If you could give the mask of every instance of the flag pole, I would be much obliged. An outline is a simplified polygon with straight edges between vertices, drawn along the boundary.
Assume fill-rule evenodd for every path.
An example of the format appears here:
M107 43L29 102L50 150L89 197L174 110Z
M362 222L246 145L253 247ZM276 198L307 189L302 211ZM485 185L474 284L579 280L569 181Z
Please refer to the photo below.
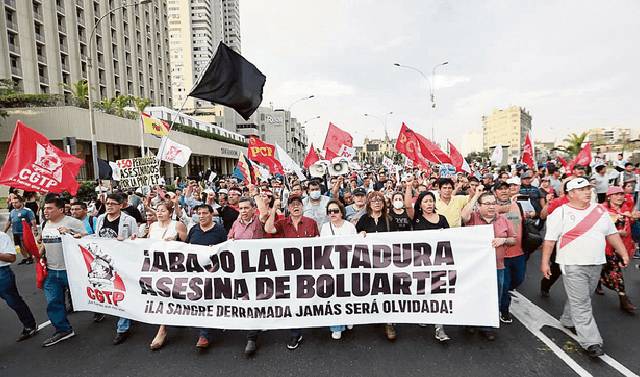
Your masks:
M140 132L140 139L141 153L141 157L143 157L145 156L144 151L144 120L142 116L142 113L140 113L140 119L141 123Z

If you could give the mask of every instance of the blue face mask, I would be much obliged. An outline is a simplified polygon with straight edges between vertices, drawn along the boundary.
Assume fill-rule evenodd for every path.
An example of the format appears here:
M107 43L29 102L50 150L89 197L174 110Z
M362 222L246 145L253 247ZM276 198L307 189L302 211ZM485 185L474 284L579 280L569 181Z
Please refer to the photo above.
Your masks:
M320 198L321 194L321 192L319 191L311 191L309 194L310 198L314 200L316 200Z

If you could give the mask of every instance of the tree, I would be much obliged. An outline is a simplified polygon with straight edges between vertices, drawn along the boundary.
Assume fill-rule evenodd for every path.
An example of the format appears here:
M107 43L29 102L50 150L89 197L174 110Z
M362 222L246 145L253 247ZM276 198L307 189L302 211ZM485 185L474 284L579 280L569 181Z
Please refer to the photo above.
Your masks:
M104 98L98 105L98 107L105 112L109 114L113 114L115 110L115 102L114 98Z
M88 84L86 80L81 80L71 84L61 84L63 87L71 92L73 103L76 106L84 108L88 108L88 95L89 89Z
M9 79L1 79L0 82L0 97L4 96L13 95L17 94L18 93L15 82L13 80ZM9 115L7 111L0 109L0 118L4 119L5 118Z
M144 111L144 109L150 105L151 105L152 101L148 98L134 97L132 97L132 99L134 106L139 113L145 112Z
M562 147L556 148L559 150L568 154L572 158L576 156L582 149L582 145L585 141L586 137L588 136L588 132L584 132L580 134L572 133L562 141L567 145Z
M129 106L131 102L132 96L126 95L119 95L113 99L115 108L115 114L121 117L125 117L125 107Z

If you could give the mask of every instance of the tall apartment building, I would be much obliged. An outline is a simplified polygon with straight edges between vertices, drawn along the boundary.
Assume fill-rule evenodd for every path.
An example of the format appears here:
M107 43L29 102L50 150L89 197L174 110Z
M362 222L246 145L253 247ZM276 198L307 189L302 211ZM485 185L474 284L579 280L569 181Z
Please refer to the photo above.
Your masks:
M121 0L2 0L0 6L0 40L0 78L12 79L19 89L26 93L45 93L72 94L63 84L73 84L91 75L94 98L98 101L102 98L128 94L151 99L154 105L171 104L169 53L166 0L155 0L151 3L127 7L111 14L100 21L92 43L94 53L92 72L88 72L87 61L89 54L89 37L94 26L103 15L122 4Z
M587 136L585 141L590 142L596 145L611 144L619 143L628 141L638 136L637 133L633 136L630 128L592 128L587 131Z
M483 134L482 138L484 151L492 151L497 144L502 145L504 154L509 161L514 157L519 158L521 154L521 150L525 140L526 135L531 129L531 123L532 117L525 109L518 106L512 106L505 109L494 109L491 114L482 116L483 130Z
M187 96L207 66L213 56L220 41L224 42L236 51L240 53L239 0L168 0L170 52L171 56L171 80L173 103L173 108L177 109L182 108L184 113L196 116L203 120L223 127L230 131L235 131L235 117L230 115L231 110L227 108Z

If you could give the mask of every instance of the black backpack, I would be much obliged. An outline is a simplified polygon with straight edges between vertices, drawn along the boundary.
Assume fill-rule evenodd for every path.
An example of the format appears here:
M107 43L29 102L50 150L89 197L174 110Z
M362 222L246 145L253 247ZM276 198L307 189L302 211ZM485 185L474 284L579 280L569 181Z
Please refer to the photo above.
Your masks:
M519 208L522 220L522 236L521 245L523 250L526 255L530 254L536 251L540 247L543 242L543 237L541 233L541 230L534 220L526 218L524 216L523 210L520 204L518 203L518 208Z

